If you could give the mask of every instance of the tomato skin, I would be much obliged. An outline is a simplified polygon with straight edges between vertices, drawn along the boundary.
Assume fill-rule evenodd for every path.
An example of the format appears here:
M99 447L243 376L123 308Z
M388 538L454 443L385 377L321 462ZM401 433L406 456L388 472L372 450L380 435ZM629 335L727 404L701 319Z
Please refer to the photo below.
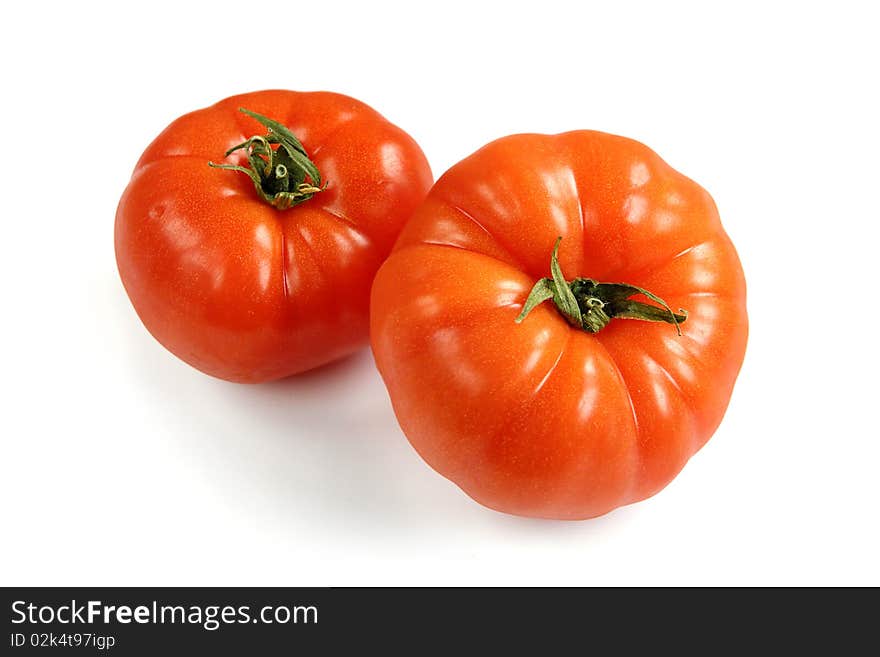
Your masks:
M122 282L142 322L158 341L187 363L213 376L238 382L261 382L299 373L349 354L367 342L369 289L376 270L389 252L402 226L427 192L433 180L427 159L412 138L360 101L336 93L271 90L235 96L178 118L150 144L140 159L118 206L115 228L116 259ZM239 152L224 160L224 151L266 130L256 120L239 112L240 106L286 124L301 141L329 186L306 202L286 210L277 210L257 197L251 179L239 172L208 167L208 162L245 164Z
M560 519L586 519L653 495L669 483L716 429L725 411L744 356L748 331L743 274L735 249L722 228L714 201L700 186L674 170L644 144L601 132L579 131L555 135L514 135L492 142L443 174L400 236L392 254L379 270L372 287L370 343L402 429L419 454L435 469L483 505L511 514ZM570 326L550 301L537 307L519 324L514 322L536 280L549 275L550 253L558 236L562 236L558 260L567 279L578 277L637 285L690 312L680 335L668 324L616 319L595 335Z

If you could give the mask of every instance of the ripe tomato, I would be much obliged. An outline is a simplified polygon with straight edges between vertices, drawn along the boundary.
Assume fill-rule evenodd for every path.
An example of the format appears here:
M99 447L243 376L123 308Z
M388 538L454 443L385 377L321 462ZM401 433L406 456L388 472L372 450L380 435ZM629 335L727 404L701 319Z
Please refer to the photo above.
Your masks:
M390 258L380 268L372 289L371 340L375 358L403 431L425 460L481 504L513 514L563 519L587 519L655 494L667 484L714 432L726 409L744 354L747 337L744 276L734 247L722 228L714 202L700 186L669 167L658 155L637 141L598 132L579 131L556 135L513 135L487 145L442 175L402 233Z
M125 289L145 326L171 352L203 372L232 381L259 382L302 372L348 354L367 341L369 288L376 270L388 254L401 227L428 191L433 179L425 156L411 137L363 103L342 95L324 92L265 91L235 96L177 119L145 150L118 205L115 230L116 260Z

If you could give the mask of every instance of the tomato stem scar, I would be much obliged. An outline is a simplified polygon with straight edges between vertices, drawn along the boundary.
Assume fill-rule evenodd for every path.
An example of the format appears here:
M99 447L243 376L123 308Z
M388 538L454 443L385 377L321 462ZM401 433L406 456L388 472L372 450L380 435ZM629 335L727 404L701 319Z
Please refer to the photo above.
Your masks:
M250 167L230 164L207 163L211 167L243 172L250 177L260 198L277 209L284 210L304 202L325 189L319 170L309 158L301 142L286 126L274 120L240 107L240 111L255 119L268 129L268 134L264 136L256 135L226 151L226 157L239 150L244 150Z
M547 300L552 299L557 309L571 325L590 333L596 333L604 328L614 319L633 319L674 324L679 337L682 333L679 325L687 320L688 312L682 308L675 314L664 300L643 288L625 283L601 283L589 278L577 278L569 282L564 279L558 260L558 252L562 237L558 237L553 250L550 267L552 278L541 278L536 282L526 300L521 312L515 321L520 324L534 308ZM631 300L635 294L640 294L657 303L659 306Z

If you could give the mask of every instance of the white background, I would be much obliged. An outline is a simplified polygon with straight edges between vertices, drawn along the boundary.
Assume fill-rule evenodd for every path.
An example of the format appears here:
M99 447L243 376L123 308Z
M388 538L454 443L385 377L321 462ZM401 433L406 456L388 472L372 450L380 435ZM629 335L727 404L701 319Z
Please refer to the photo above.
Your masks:
M2 182L2 458L0 464L0 583L7 585L393 585L397 584L720 585L880 585L878 378L878 196L880 189L877 24L865 3L676 3L544 2L535 3L267 3L56 3L3 3ZM572 523L518 519L483 509L421 462L398 428L368 349L343 362L284 382L248 387L208 378L170 356L141 326L117 277L112 242L115 206L141 150L176 116L236 93L264 88L329 89L358 97L410 132L426 151L436 175L489 140L514 132L598 129L638 138L711 192L743 260L748 282L752 337L728 414L712 441L659 496L596 520Z

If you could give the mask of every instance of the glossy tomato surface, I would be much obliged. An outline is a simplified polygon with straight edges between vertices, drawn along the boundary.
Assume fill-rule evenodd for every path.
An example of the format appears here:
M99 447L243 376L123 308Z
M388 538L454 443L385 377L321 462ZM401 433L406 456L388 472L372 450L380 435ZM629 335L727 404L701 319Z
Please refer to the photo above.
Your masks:
M375 358L403 431L425 461L483 505L512 514L563 519L590 518L658 493L711 437L726 410L747 342L746 288L741 266L709 194L639 142L599 132L578 131L557 135L514 135L491 143L451 168L437 183L403 231L392 254L379 271L372 290L371 337ZM550 301L538 306L520 323L515 322L535 281L548 276L551 251L560 235L559 262L567 280L579 277L641 286L689 313L679 335L671 324L617 319L595 335L570 325Z
M115 246L119 271L126 290L145 327L166 347L183 360L209 374L232 381L257 382L279 378L313 368L350 353L367 342L369 290L374 274L390 250L402 226L425 195L433 179L426 158L413 139L362 102L336 93L276 90L234 96L176 119L144 152L118 205L115 228ZM246 164L240 152L223 159L226 150L267 129L238 109L242 107L280 122L298 137L328 186L300 205L281 211L261 200L247 174L209 167L208 162Z

